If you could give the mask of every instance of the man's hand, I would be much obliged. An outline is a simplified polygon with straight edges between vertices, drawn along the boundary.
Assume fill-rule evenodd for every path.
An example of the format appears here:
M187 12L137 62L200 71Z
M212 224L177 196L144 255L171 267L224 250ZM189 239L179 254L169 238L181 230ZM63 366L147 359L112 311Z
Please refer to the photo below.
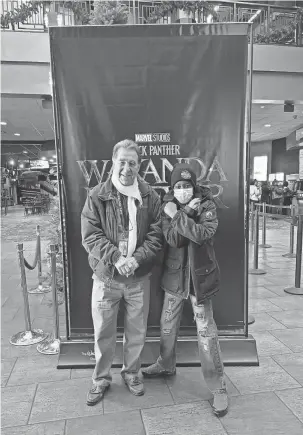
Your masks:
M173 218L177 212L177 207L175 203L173 202L168 202L165 207L164 210L164 211L169 217Z
M137 262L134 257L127 257L121 256L115 265L120 275L127 276L127 277L133 274L134 272L139 266Z
M130 275L134 274L135 270L139 267L139 265L134 257L130 257L126 259L128 260L127 266L131 268L131 272L128 274Z
M197 210L198 206L200 205L201 201L199 198L195 198L193 199L188 203L188 207L192 208L193 210Z
M121 255L119 259L115 264L115 266L118 271L120 275L124 275L123 270L124 270L124 266L126 262L126 260L127 260L125 256Z

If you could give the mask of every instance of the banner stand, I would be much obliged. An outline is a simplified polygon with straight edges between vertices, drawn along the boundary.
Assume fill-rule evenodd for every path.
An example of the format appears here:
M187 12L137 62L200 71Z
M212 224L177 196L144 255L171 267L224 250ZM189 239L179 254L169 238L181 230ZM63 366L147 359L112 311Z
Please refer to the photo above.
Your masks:
M259 366L259 362L256 347L255 339L250 334L246 337L241 336L237 337L219 337L223 360L225 366ZM60 342L60 354L57 366L57 369L83 368L94 368L95 364L94 353L94 345L93 341L82 342L76 341ZM201 365L198 350L197 337L186 337L186 340L178 339L177 352L177 367L196 367ZM155 362L159 355L159 340L147 338L142 357L142 368ZM116 355L112 367L115 368L122 368L122 355L123 345L122 341L118 341L116 347Z
M60 348L57 369L72 368L91 368L95 366L93 341L88 339L87 334L83 333L83 337L73 336L76 326L71 326L71 313L76 318L71 309L77 299L73 286L76 287L77 281L72 286L71 275L71 269L67 265L71 265L71 256L73 251L67 242L67 232L72 230L65 221L63 214L71 205L75 207L79 205L81 201L77 202L67 201L68 183L78 186L78 178L72 170L74 162L91 162L92 168L96 167L94 163L99 156L93 157L88 153L82 156L78 156L78 149L73 149L73 160L68 158L67 150L69 145L68 139L73 136L68 134L69 123L65 120L76 119L72 112L76 108L83 116L87 116L85 109L81 106L82 94L77 95L78 100L74 99L74 94L70 93L72 103L64 100L64 106L59 100L63 95L61 76L57 71L59 58L73 38L64 38L64 44L60 45L56 39L65 34L71 36L75 34L77 38L81 32L87 32L91 35L94 30L92 26L86 29L79 26L79 28L50 28L51 52L51 58L54 104L54 115L56 130L56 144L58 159L58 169L59 179L58 188L60 199L61 222L63 237L63 245L64 259L64 270L67 316L67 341L60 341ZM259 362L255 339L248 332L248 249L249 239L248 226L249 208L248 204L249 200L247 193L249 189L249 156L251 128L252 81L253 19L248 24L250 32L250 74L247 98L242 100L248 104L248 113L247 117L248 133L246 155L245 154L246 167L241 166L240 171L241 183L245 180L245 184L248 188L245 193L241 185L241 203L245 195L246 200L245 209L245 239L243 243L245 251L244 280L240 272L241 284L237 287L242 291L241 300L241 313L233 319L233 322L225 325L236 325L228 330L218 330L224 365L229 366L258 366ZM190 335L185 337L179 337L177 349L177 366L200 366L200 360L198 352L197 339L196 335ZM142 359L142 367L155 362L159 354L159 337L147 337ZM122 367L122 341L119 337L117 341L116 352L113 367ZM115 26L101 26L103 31L114 32ZM130 26L119 26L120 32L130 32ZM107 164L110 160L102 160L105 174L109 168ZM150 28L154 33L158 25L150 26L144 26L145 32ZM243 23L232 23L232 29L243 27ZM72 181L65 178L68 171L75 177ZM54 46L59 52L58 57L54 60ZM139 26L133 26L137 33L143 28ZM182 29L191 29L192 25L183 25ZM165 32L169 28L161 25L161 32ZM76 211L71 209L71 215L79 215ZM79 270L75 264L72 271ZM62 128L65 121L68 128ZM233 30L235 35L239 35L238 31ZM85 134L89 134L92 130L87 130ZM242 139L243 130L239 130ZM80 71L75 81L81 76ZM104 94L104 98L108 98L108 94ZM110 107L118 108L118 104ZM138 99L143 94L139 92ZM64 94L64 98L68 97L68 94ZM112 143L114 139L107 140ZM74 146L78 141L73 141ZM171 27L177 29L177 25ZM84 65L90 64L84 61ZM82 76L80 81L84 83ZM75 85L69 81L69 85ZM84 171L86 176L90 174ZM57 86L61 87L58 92ZM80 191L77 186L76 192ZM86 38L85 43L90 39ZM67 113L68 109L72 111ZM106 155L106 159L110 157ZM242 302L243 293L244 297Z

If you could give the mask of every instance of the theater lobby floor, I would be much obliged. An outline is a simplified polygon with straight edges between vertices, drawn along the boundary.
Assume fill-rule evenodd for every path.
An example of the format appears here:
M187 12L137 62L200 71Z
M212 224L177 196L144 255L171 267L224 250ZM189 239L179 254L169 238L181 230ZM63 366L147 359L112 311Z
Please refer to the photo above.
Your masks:
M303 296L288 295L283 288L294 283L295 271L295 260L282 257L289 249L289 223L280 221L268 220L267 242L273 246L268 249L260 249L260 267L268 272L262 276L249 275L249 311L255 318L255 323L248 329L256 340L260 362L260 367L226 367L227 383L230 399L230 407L227 415L219 419L212 414L209 395L199 368L177 368L177 375L172 379L145 380L146 392L142 397L132 397L122 382L118 369L113 369L113 384L103 402L93 407L86 406L86 395L89 387L92 370L56 370L57 356L40 355L34 346L12 346L9 342L10 336L24 329L23 302L20 285L20 274L16 252L16 241L23 237L26 256L30 261L34 258L35 240L35 218L24 218L22 208L9 209L8 215L2 217L2 273L1 292L2 314L1 318L2 374L2 435L9 435L169 435L303 435ZM42 329L47 332L52 332L52 320L51 293L43 295L29 295L33 327ZM37 284L36 271L27 271L28 287ZM59 305L61 335L64 336L64 305ZM45 251L47 231L41 219L43 245L41 250ZM33 237L28 237L21 231L31 224L33 229Z

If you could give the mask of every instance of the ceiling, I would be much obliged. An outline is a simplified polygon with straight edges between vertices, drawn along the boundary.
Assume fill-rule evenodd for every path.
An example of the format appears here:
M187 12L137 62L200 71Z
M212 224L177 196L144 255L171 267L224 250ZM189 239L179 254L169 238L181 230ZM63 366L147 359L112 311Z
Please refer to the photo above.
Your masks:
M7 141L18 142L22 141L26 142L33 141L43 141L54 139L53 120L53 114L51 109L44 109L42 106L42 100L37 98L23 98L1 97L1 121L7 122L7 125L1 125L1 141ZM14 133L19 133L21 136L15 136Z
M252 134L251 137L253 142L278 139L289 136L289 134L303 126L303 105L294 105L294 112L290 113L284 112L284 104L252 104L252 126L251 130ZM271 127L264 127L269 124Z
M37 155L38 151L54 149L54 145L53 114L51 104L47 104L47 108L42 108L42 100L37 98L21 98L3 97L1 103L2 108L1 121L5 121L8 125L1 125L1 136L2 144L6 144L2 148L2 156L8 152L22 153L25 146ZM285 113L283 104L263 104L252 104L252 141L255 142L266 140L272 140L286 137L291 133L299 128L303 127L303 105L295 105L293 113ZM21 136L14 136L18 132ZM266 124L270 124L270 127L265 127ZM19 148L12 149L18 145Z

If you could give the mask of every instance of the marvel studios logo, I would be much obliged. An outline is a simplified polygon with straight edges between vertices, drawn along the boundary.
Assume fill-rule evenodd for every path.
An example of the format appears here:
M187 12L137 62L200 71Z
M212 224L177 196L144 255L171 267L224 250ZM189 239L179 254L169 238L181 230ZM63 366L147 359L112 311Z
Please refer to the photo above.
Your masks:
M171 139L170 137L170 133L148 133L144 134L135 134L135 142L138 143L153 143L151 142L169 143Z

